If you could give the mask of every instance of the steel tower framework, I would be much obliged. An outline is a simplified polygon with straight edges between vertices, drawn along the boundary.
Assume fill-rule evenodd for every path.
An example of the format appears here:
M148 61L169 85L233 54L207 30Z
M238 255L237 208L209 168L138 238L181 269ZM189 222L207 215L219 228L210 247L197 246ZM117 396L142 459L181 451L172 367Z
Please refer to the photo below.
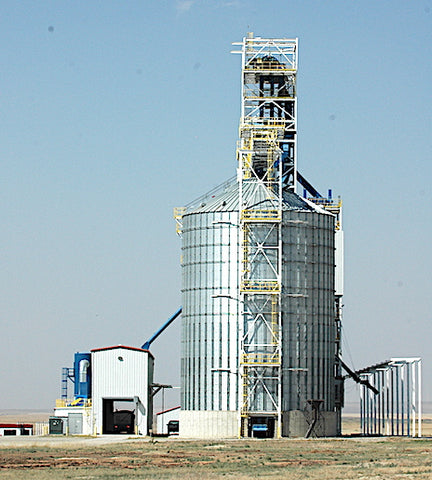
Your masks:
M417 437L422 437L421 380L421 358L393 358L385 362L355 372L362 380L360 394L361 429L363 435L397 435ZM375 387L376 391L370 390L369 385Z
M245 436L266 419L274 419L275 436L281 437L282 329L281 319L282 227L282 199L284 189L296 190L296 103L297 39L265 39L249 35L238 44L242 58L242 106L237 153L239 192L239 229L241 256L239 267L240 290L239 299L242 306L240 324L239 367L240 378L239 399L239 436Z

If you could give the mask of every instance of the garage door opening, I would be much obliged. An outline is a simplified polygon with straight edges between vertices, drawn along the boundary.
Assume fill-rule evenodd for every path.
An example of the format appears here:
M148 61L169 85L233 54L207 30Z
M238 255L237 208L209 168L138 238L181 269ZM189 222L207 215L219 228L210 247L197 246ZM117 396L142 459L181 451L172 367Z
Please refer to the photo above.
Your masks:
M133 399L103 399L103 434L134 434L135 432L136 405Z
M248 436L258 438L273 438L275 431L275 417L250 417L248 424Z

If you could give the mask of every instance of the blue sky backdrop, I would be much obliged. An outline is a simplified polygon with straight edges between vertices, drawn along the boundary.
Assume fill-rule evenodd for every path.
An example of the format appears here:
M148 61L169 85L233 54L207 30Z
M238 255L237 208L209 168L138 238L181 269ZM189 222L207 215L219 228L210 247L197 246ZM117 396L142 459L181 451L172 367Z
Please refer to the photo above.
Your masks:
M230 55L231 42L240 41L249 30L262 37L299 37L298 112L298 162L301 173L322 193L330 188L344 199L345 261L344 354L346 362L358 369L394 356L422 356L424 363L424 400L432 400L431 332L432 316L431 246L432 108L432 0L391 1L233 0L98 0L2 0L0 7L0 208L1 229L0 308L1 335L0 408L51 408L60 394L61 367L72 365L74 352L121 343L139 347L177 309L181 301L180 240L176 237L172 209L185 204L236 174L235 150L240 112L240 56ZM156 358L156 381L179 385L179 321L151 346ZM356 400L356 386L347 382L348 399ZM174 404L179 400L173 394L168 401Z

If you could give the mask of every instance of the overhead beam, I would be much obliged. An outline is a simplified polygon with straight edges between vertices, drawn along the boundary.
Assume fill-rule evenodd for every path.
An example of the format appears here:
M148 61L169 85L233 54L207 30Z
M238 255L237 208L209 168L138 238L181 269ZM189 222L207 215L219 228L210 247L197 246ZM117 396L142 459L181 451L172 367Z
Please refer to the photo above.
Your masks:
M379 394L379 391L372 385L371 385L369 381L361 378L358 374L347 366L340 357L337 357L340 363L343 368L348 374L356 383L363 384L377 395Z

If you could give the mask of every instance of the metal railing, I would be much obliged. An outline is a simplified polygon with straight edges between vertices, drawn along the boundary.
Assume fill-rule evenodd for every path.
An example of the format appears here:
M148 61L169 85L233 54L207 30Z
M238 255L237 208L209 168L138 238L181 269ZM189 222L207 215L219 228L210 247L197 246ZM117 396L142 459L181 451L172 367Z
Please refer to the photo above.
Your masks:
M250 365L248 366L259 365L270 366L272 365L279 366L281 362L281 357L279 353L271 352L267 353L244 353L242 356L242 361L243 365Z
M262 209L260 210L256 209L250 210L243 210L241 213L241 220L244 221L268 221L273 222L281 220L281 211L276 209Z
M56 408L77 407L91 407L92 403L91 399L78 398L76 399L57 399L56 402Z
M275 293L279 293L281 289L280 284L277 280L243 280L241 287L241 291L247 293L247 292L258 293L267 293L271 292Z

